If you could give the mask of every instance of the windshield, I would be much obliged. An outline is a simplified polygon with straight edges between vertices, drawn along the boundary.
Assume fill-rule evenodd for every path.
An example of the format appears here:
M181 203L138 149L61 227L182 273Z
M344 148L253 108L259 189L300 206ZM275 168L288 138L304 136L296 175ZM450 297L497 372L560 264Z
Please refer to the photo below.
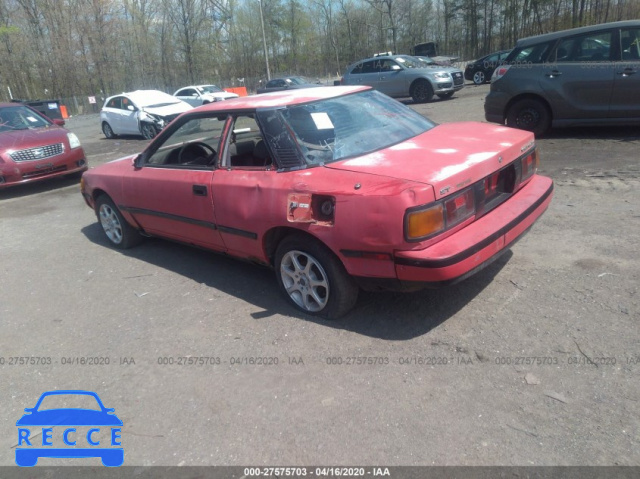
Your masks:
M311 166L329 163L355 156L359 156L386 148L416 136L432 128L435 124L408 107L374 90L289 107L278 111L288 130L293 133L298 147L306 163ZM276 114L272 111L263 113L269 115ZM266 122L271 119L265 117Z
M41 116L32 110L22 105L17 105L0 109L0 132L4 132L8 131L32 129L45 127L51 124Z
M289 77L285 79L286 82L292 84L296 84L300 85L302 84L311 83L310 81L305 78L301 77Z
M429 57L425 56L421 56L417 57L414 57L422 64L426 64L427 66L431 66L436 65L436 62Z
M395 60L406 68L422 68L423 66L422 62L416 58L415 57L405 56L397 56L396 55Z
M223 92L223 90L217 86L215 85L204 85L199 87L202 91L204 93L212 93Z

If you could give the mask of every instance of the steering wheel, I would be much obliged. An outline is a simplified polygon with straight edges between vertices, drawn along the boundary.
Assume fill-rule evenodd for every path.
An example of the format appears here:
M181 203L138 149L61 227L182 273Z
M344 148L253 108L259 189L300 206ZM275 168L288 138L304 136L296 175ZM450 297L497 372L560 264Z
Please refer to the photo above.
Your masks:
M215 157L216 151L211 146L203 142L197 141L195 142L187 143L181 147L178 153L178 160L179 164L187 164L208 165L211 160Z

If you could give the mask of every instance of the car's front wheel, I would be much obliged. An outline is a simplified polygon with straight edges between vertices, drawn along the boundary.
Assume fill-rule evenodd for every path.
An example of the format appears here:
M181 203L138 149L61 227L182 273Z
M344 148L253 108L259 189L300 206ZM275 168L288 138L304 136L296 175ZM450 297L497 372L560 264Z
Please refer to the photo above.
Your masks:
M281 291L295 307L308 314L321 316L330 319L336 319L347 313L355 304L358 296L359 288L337 257L323 245L314 239L300 235L294 235L285 238L277 248L275 258L275 267L278 284Z
M102 130L104 134L107 139L112 139L116 137L115 133L113 131L112 127L107 122L103 122L102 126Z
M473 76L473 80L474 84L479 85L483 85L486 81L486 77L483 71L476 71Z
M106 237L113 246L120 249L128 249L138 244L142 241L142 237L137 230L127 223L111 199L105 195L100 195L96 201L96 214Z
M536 136L540 136L549 129L551 121L551 115L545 104L538 100L531 98L516 101L508 110L506 120L508 126L533 132Z
M144 138L148 140L152 139L157 135L158 131L154 125L150 123L144 122L143 124L142 122L140 129L141 129L141 133Z
M422 79L416 81L413 86L411 90L410 94L412 98L415 103L421 103L428 102L433 96L433 90L430 84L427 80Z

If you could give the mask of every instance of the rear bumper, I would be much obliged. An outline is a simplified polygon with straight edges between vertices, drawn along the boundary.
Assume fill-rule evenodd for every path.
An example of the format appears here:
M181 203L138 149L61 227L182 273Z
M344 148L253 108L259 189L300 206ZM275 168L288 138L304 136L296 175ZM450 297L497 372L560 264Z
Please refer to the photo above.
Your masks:
M398 281L423 282L425 287L437 287L459 281L475 273L495 260L529 229L548 207L553 193L553 184L552 179L535 175L528 184L504 203L483 217L454 234L426 249L414 251L399 251L395 253L395 268Z

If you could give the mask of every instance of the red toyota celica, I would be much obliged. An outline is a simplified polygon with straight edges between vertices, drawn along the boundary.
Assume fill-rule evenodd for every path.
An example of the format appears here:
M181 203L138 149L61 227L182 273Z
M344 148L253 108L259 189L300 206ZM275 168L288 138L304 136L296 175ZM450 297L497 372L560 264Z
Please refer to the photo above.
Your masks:
M191 244L270 266L275 270L279 287L292 304L306 313L335 319L353 308L359 289L407 290L443 286L462 280L493 261L532 226L550 204L553 188L552 180L537 174L538 154L532 133L500 126L471 122L437 125L399 102L367 87L328 87L266 94L210 104L185 113L170 124L141 154L117 160L90 170L83 174L82 193L88 205L94 210L109 242L120 249L137 245L144 236L156 236Z

